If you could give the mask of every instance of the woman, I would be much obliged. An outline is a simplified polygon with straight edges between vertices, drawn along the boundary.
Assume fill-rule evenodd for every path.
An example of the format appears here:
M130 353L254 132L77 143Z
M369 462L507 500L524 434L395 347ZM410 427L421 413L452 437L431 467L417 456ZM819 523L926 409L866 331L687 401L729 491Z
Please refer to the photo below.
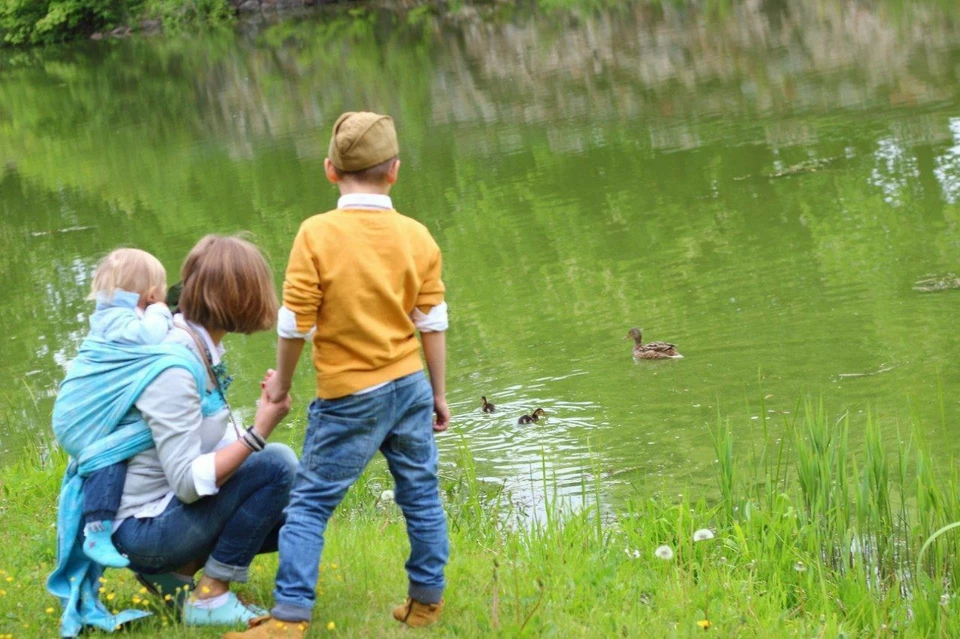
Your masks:
M180 311L165 342L187 346L207 370L206 389L198 388L194 376L184 368L172 367L157 376L144 390L135 404L151 431L156 447L130 458L113 540L143 584L156 593L175 596L188 590L194 593L183 602L183 621L188 624L243 624L265 611L239 601L229 588L231 581L246 581L250 563L258 553L275 552L282 515L297 468L297 456L285 445L264 443L289 410L289 400L273 404L263 392L250 430L234 422L232 413L221 393L230 382L221 363L223 337L229 333L252 333L272 327L278 309L269 265L255 246L237 237L206 236L192 249L182 268L183 289L180 299ZM202 565L205 574L194 588L193 574Z

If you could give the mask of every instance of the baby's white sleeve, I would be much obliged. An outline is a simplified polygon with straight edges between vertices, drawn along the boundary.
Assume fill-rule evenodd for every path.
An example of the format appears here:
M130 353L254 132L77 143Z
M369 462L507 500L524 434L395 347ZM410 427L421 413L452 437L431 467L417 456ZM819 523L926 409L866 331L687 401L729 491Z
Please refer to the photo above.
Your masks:
M163 341L172 326L172 315L168 307L164 304L152 304L145 310L143 318L140 319L139 336L142 344L158 344Z

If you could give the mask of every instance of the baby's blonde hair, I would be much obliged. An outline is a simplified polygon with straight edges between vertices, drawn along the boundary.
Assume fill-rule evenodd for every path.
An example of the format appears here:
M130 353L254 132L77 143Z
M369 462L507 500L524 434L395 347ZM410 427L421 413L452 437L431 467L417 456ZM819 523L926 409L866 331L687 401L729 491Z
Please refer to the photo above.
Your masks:
M155 289L161 297L165 295L167 286L165 269L157 258L143 250L131 248L121 248L113 251L104 258L97 267L93 280L90 298L95 300L99 296L104 296L108 299L112 298L117 289L139 294L143 298Z

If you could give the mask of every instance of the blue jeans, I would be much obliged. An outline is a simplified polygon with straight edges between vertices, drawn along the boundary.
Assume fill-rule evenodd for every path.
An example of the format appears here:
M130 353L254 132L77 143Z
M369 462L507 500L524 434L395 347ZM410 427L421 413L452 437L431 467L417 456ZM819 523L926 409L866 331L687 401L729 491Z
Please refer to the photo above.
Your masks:
M405 516L411 552L406 565L409 581L409 597L424 603L439 603L445 586L444 571L449 552L445 514L440 499L438 476L438 452L432 429L433 397L431 388L422 371L396 380L373 392L331 400L317 399L311 404L303 454L279 539L280 561L275 590L275 606L270 613L277 619L287 621L307 621L311 618L326 525L331 515L378 450L385 456L395 483L395 500Z
M83 486L83 518L84 524L101 521L113 521L119 508L126 475L126 460L105 467L93 472L84 479Z
M276 551L279 531L297 468L297 457L290 448L282 444L269 444L264 451L252 454L221 487L218 493L186 505L175 497L162 514L149 518L127 518L113 535L114 545L129 558L131 570L151 574L172 572L192 561L206 557L205 576L226 581L247 581L250 563L257 554Z

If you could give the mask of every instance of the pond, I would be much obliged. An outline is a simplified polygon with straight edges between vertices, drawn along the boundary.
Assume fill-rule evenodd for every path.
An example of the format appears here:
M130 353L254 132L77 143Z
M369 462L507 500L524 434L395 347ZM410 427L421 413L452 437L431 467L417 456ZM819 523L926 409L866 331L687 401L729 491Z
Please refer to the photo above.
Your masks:
M454 463L463 444L472 451L479 475L533 496L544 473L564 494L577 495L596 478L610 503L639 490L713 490L711 430L723 414L748 455L767 415L777 425L795 415L800 394L822 399L833 413L850 412L856 430L871 410L891 437L916 418L945 463L960 451L959 291L916 291L916 282L932 277L950 284L960 271L960 13L932 2L903 14L897 1L870 6L817 0L727 5L708 11L638 5L607 13L464 9L441 19L425 11L397 14L358 9L316 13L225 30L9 53L0 58L0 262L3 266L0 372L9 381L0 396L0 463L9 463L49 438L49 414L58 381L85 333L91 271L102 254L119 245L137 246L160 256L174 282L185 252L202 234L249 231L269 256L280 280L291 241L301 219L334 206L336 195L321 171L331 124L343 109L388 111L398 120L403 164L394 204L429 227L443 249L452 318L448 387L456 425L440 442L444 463ZM274 361L275 336L229 337L228 360L239 381L232 402L250 416L260 373ZM676 342L685 359L634 363L625 333L637 325L647 339ZM280 436L298 448L313 381L306 358L296 378L297 406ZM517 417L537 406L548 411L546 422L519 427ZM480 413L481 394L500 406L496 414Z

